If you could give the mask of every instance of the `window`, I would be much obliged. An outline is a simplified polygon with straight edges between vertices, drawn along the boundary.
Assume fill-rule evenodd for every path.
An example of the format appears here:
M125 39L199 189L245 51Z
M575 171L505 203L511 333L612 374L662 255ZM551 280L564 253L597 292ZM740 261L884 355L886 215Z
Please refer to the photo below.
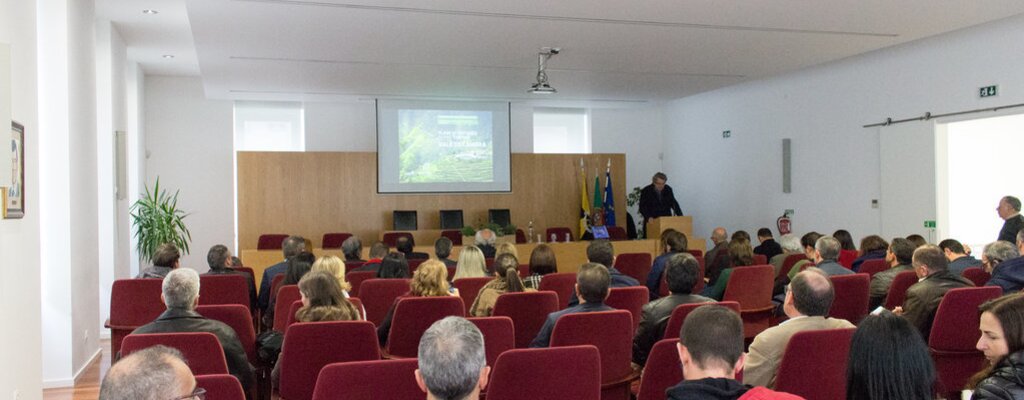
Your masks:
M589 114L586 109L558 108L535 108L534 113L534 153L555 153L586 154L591 153L591 142L589 120Z
M304 120L302 103L292 102L266 102L236 101L234 109L235 151L304 151Z

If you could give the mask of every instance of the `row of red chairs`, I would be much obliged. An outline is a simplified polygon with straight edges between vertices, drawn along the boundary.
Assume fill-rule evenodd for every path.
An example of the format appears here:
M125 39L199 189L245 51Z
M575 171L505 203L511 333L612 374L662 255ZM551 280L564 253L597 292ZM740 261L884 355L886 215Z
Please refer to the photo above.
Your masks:
M264 234L259 236L256 250L280 250L284 240L290 235L284 234ZM350 233L326 233L322 236L321 248L328 249L340 249L345 240L354 235ZM575 241L575 236L569 227L555 227L546 229L544 237L545 242L554 236L558 242L564 241L566 236ZM381 242L391 247L395 246L399 237L412 237L411 233L405 232L387 232L382 237ZM615 241L628 239L625 227L608 226L609 239ZM462 245L463 234L458 230L442 230L440 236L449 238L455 245ZM530 238L527 238L525 232L521 229L516 229L516 244L528 243Z

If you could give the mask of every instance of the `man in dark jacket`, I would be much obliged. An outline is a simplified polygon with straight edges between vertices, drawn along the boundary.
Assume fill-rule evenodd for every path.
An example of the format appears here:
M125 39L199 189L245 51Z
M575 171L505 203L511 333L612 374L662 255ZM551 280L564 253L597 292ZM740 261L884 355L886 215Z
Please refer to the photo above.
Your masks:
M673 215L681 216L682 212L678 203L675 198L671 187L666 184L667 177L663 172L658 172L652 178L652 184L648 185L642 189L639 201L639 211L643 218L643 226L646 227L647 222L651 219L663 216L669 216Z
M912 261L915 245L907 239L901 238L896 238L891 241L886 257L886 260L891 267L887 270L879 272L872 276L870 283L869 293L870 297L869 304L869 310L873 310L883 303L895 278L899 273L907 271L913 271Z
M897 307L893 312L906 318L921 332L923 339L927 342L936 311L943 297L950 289L974 286L970 281L948 271L948 262L940 249L933 245L920 246L913 252L912 265L920 281L909 288L902 307Z
M954 273L960 275L968 268L975 267L981 267L981 261L974 257L966 253L966 250L960 242L954 239L947 239L940 242L938 245L949 261L949 270Z
M650 302L642 307L642 317L635 335L633 343L633 362L639 365L644 365L651 350L656 342L662 339L664 335L675 336L675 332L664 332L673 311L678 305L696 303L714 302L714 300L698 295L690 294L700 274L698 261L691 254L683 252L671 254L665 263L664 272L671 295Z
M627 287L640 286L640 283L633 277L623 274L614 267L614 251L612 243L609 240L594 240L587 246L587 258L590 263L596 263L605 266L610 276L610 287ZM571 297L568 306L572 307L580 304L579 297L575 295Z
M549 314L535 339L530 344L530 348L542 348L549 347L554 326L559 318L567 314L606 311L611 311L615 309L603 304L609 293L609 288L611 279L607 268L600 264L591 262L582 265L577 275L577 280L574 290L581 298L578 305L573 306Z
M259 290L258 302L261 310L266 312L270 302L270 295L272 282L275 276L286 272L288 264L288 260L302 252L306 251L304 238L300 236L289 236L282 242L282 248L284 260L274 265L269 267L264 271Z
M231 253L226 246L218 244L213 246L208 252L207 260L210 270L203 275L240 275L246 278L250 301L250 309L257 306L257 295L254 281L252 276L248 273L233 269L233 258Z
M1004 219L1004 224L1001 229L997 240L1005 241L1013 243L1018 233L1024 226L1024 216L1020 215L1021 207L1021 202L1017 197L1011 196L1005 196L1000 201L996 209L1000 218Z
M198 272L188 268L180 268L170 272L164 280L162 286L161 301L167 306L167 310L154 321L138 328L131 333L136 334L190 332L209 332L217 337L223 349L229 372L238 379L246 391L252 390L255 380L253 368L249 363L243 347L234 330L229 326L219 321L207 319L194 311L198 303L200 282Z
M414 252L415 242L412 237L404 236L400 236L396 241L396 250L404 254L407 260L421 259L425 260L430 258L429 254L420 252Z
M1019 292L1024 288L1024 256L1020 256L1008 259L1005 259L1001 262L997 262L991 272L992 276L985 286L998 286L1003 290L1003 294L1007 294ZM1015 242L1018 253L1024 248L1024 230L1017 233ZM993 258L999 257L988 257L991 263ZM987 245L986 249L990 248Z
M760 228L757 233L757 236L760 243L758 246L753 249L753 253L764 255L769 261L775 256L783 252L781 245L774 240L772 232L769 228Z

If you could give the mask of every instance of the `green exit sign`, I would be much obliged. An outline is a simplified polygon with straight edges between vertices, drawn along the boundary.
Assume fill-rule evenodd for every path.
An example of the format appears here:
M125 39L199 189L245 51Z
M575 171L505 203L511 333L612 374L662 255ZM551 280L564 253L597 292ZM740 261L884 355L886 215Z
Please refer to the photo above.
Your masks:
M997 95L997 85L990 85L992 86L988 86L979 88L979 96L983 98Z
M936 228L936 221L932 220L927 220L925 221L924 222L924 227L927 228Z

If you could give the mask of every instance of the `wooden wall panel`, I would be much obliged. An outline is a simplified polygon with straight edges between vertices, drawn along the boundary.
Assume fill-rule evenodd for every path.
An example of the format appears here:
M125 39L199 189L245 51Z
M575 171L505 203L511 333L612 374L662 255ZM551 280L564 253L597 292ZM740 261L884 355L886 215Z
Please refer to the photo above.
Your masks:
M531 218L538 234L548 227L565 226L577 230L580 201L579 162L582 157L586 165L588 198L592 198L594 173L600 174L603 191L605 165L611 159L617 221L620 226L625 224L625 154L512 154L512 192L495 194L378 194L376 190L376 153L332 152L239 152L237 157L239 242L241 249L255 249L259 234L268 233L299 234L312 240L314 247L319 247L322 234L330 232L348 232L358 235L366 245L377 240L381 231L391 230L393 210L417 210L419 229L438 229L440 224L438 211L442 209L463 209L465 224L474 226L487 220L487 209L506 208L511 210L512 223L525 230Z

